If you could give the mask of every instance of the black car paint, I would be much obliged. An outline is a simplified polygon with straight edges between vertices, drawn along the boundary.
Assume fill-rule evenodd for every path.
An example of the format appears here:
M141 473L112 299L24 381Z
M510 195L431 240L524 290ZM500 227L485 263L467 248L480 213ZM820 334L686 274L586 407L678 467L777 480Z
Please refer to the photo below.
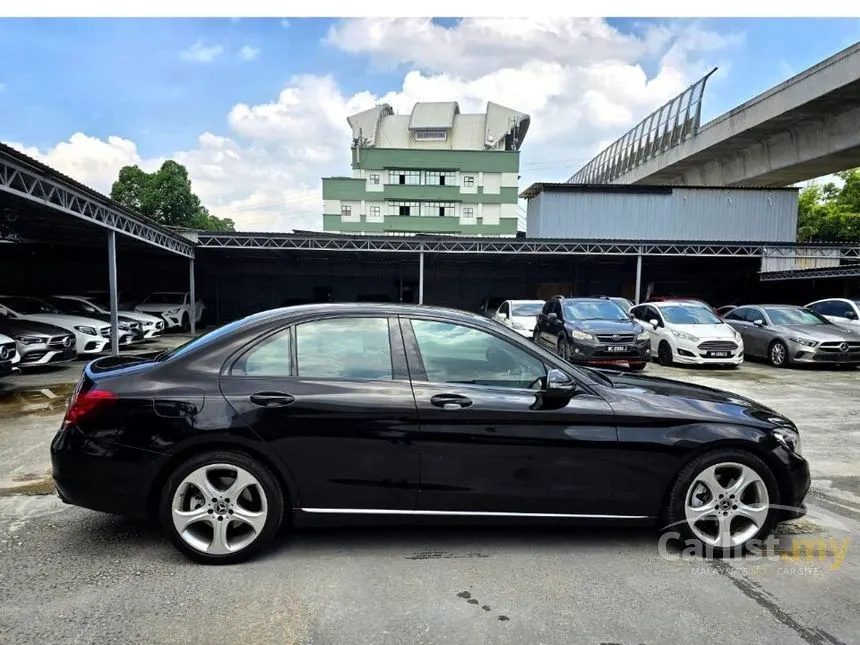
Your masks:
M776 441L771 430L791 423L767 407L728 393L669 380L572 366L509 330L474 314L406 305L325 305L298 306L252 317L246 324L182 355L163 361L133 357L105 357L87 365L79 390L105 389L117 394L118 400L88 415L81 424L60 430L51 445L53 472L59 495L70 503L104 511L139 516L150 515L170 468L201 449L232 446L251 453L279 475L293 508L426 510L633 516L652 521L659 516L669 486L682 466L703 450L718 446L743 446L764 458L777 472L783 506L799 506L809 486L808 464ZM327 316L386 316L401 323L390 327L396 380L373 382L235 378L227 372L233 360L252 343L272 332L303 321ZM502 338L577 380L576 391L562 402L543 392L428 383L416 369L420 362L406 322L412 316L470 325ZM251 393L271 391L293 395L295 404L282 408L255 407L247 402ZM426 403L437 392L472 397L474 406L444 411Z

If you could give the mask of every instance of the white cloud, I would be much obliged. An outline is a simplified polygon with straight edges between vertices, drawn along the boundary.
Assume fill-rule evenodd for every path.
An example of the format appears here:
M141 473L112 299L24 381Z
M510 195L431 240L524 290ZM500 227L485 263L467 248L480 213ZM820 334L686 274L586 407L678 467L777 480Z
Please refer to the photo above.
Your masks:
M219 45L213 45L207 46L203 41L199 40L192 45L192 46L180 53L182 59L191 62L207 63L213 61L223 53L223 46Z
M239 55L242 60L247 61L251 61L257 58L261 52L261 48L256 48L248 45L244 45L240 50Z
M241 230L321 229L321 176L350 175L347 115L386 101L402 113L410 111L415 101L458 100L463 111L483 111L488 99L530 114L533 120L521 154L521 188L534 181L563 181L601 149L709 69L739 41L739 37L705 31L692 22L645 27L636 35L622 34L603 21L588 19L519 20L466 19L447 29L426 20L347 19L330 30L325 42L353 54L370 56L375 62L405 68L401 86L379 97L367 91L345 96L332 76L301 75L294 77L273 101L255 105L239 103L227 114L228 134L203 133L190 150L164 152L187 166L196 192L214 214L233 218ZM49 150L27 152L99 190L108 191L118 169L129 162L155 168L161 161L141 159L134 142L114 137L105 142L79 134Z

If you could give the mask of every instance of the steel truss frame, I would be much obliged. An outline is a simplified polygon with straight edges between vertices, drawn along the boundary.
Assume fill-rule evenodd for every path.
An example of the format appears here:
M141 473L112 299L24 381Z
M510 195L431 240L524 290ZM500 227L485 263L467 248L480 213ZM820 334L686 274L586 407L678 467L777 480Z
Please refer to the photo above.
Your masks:
M854 265L828 268L766 272L760 273L760 281L766 281L796 280L805 279L819 279L849 277L860 277L860 264Z
M127 236L170 252L186 257L194 257L194 245L189 241L185 241L142 221L130 214L98 201L80 191L49 178L40 175L37 171L28 169L11 161L0 153L0 190L95 224L107 230L112 230Z

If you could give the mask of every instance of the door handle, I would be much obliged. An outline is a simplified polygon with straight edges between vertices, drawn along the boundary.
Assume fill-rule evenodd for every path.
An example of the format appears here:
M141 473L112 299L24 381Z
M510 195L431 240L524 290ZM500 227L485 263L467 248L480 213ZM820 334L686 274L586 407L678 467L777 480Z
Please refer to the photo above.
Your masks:
M291 395L279 392L259 392L250 396L251 403L263 407L273 408L276 407L283 407L291 404L295 401L295 397Z
M439 394L431 397L431 404L437 407L445 409L457 409L470 407L473 403L471 399L462 395L452 394Z

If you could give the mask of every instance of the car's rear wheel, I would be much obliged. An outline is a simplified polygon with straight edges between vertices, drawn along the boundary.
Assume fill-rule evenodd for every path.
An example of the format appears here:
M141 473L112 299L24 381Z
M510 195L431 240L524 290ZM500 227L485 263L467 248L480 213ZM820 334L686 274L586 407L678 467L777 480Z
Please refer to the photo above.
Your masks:
M660 364L664 366L672 366L674 361L673 362L672 349L668 342L664 340L658 346L658 359Z
M182 332L188 332L190 329L190 319L188 314L184 313L181 320L181 328L180 326Z
M788 351L786 345L780 340L776 340L768 347L768 358L771 365L777 367L783 367L788 365L789 363Z
M646 365L645 361L641 363L636 363L630 364L630 369L634 371L640 371L644 370L646 366Z
M284 496L277 479L263 464L241 452L218 450L198 455L183 463L169 476L162 492L159 511L161 524L177 548L195 561L210 564L233 564L254 556L268 544L279 529L283 516Z
M720 449L698 456L680 472L670 492L666 510L667 531L678 531L685 540L694 540L703 555L712 554L718 557L730 554L740 554L756 540L761 540L771 531L776 521L780 497L777 481L772 471L761 459L749 452L737 449Z

